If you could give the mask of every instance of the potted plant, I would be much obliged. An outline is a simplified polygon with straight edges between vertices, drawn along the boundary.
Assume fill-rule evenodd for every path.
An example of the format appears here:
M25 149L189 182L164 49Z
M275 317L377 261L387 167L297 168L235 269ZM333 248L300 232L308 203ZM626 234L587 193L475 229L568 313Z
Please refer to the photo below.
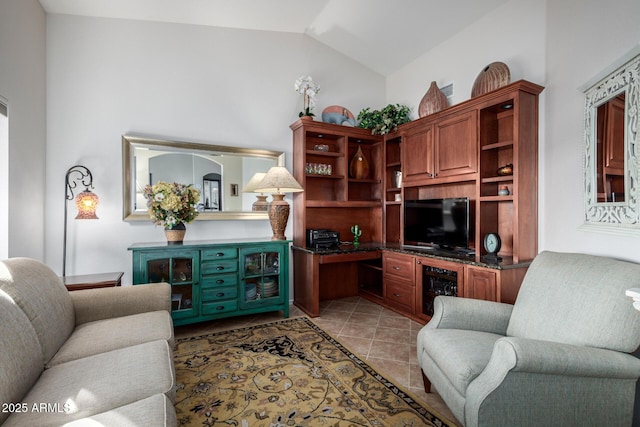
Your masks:
M154 185L147 185L144 190L144 195L147 200L147 205L150 217L154 224L163 226L169 243L178 242L182 242L186 229L185 224L191 222L197 217L198 213L196 206L200 197L199 191L190 185L160 181Z
M320 92L320 87L314 83L311 76L300 76L296 81L294 87L296 92L303 95L303 111L299 113L299 118L312 118L315 114L311 111L315 106L315 96Z
M383 135L396 130L399 125L410 121L409 115L410 107L398 104L389 104L381 110L370 110L370 108L366 108L360 111L358 115L358 127L372 130L372 134L378 134Z

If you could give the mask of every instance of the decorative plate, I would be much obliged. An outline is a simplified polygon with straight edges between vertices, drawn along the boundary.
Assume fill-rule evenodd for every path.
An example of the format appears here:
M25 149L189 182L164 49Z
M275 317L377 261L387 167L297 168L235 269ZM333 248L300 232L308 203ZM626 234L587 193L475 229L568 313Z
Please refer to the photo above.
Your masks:
M356 122L355 116L346 108L338 105L334 105L325 108L322 113L322 121L326 123L330 123L347 126L354 127Z
M477 77L472 87L471 98L482 95L507 85L510 83L510 71L507 65L502 62L493 62L484 68Z

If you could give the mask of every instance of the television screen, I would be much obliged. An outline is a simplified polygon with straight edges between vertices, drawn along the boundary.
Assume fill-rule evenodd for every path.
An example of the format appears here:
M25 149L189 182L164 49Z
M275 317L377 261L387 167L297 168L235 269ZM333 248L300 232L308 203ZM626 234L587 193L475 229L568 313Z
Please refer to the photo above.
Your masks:
M469 245L469 198L445 198L443 199L413 200L405 201L404 210L404 244L410 246L431 246L436 245L442 248L460 248L467 249Z

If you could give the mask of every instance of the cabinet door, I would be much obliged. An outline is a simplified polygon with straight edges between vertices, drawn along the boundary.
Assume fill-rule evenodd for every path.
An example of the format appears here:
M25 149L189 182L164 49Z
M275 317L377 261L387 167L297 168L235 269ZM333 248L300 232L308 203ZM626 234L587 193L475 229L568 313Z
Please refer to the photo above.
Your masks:
M436 297L440 295L451 296L462 296L464 286L462 286L465 279L464 266L458 263L427 258L417 257L416 266L416 314L422 319L427 321L431 319L434 311L434 301Z
M172 317L176 319L184 319L198 316L199 299L198 288L199 273L198 269L199 263L199 251L166 251L164 252L149 252L140 254L140 271L141 283L152 283L165 282L171 284L171 295Z
M492 301L497 301L497 275L495 271L488 269L473 267L467 267L467 272L464 290L464 297Z
M477 137L477 113L475 110L438 122L435 126L435 177L443 177L469 173L473 173L477 171L478 146Z
M266 246L258 248L245 248L240 251L240 271L242 283L240 293L241 308L247 308L282 303L284 299L283 283L281 267L284 255L282 246Z
M403 151L403 178L405 182L409 182L426 178L432 178L435 174L433 152L433 125L426 125L426 126L413 129L405 134L403 140L404 144Z

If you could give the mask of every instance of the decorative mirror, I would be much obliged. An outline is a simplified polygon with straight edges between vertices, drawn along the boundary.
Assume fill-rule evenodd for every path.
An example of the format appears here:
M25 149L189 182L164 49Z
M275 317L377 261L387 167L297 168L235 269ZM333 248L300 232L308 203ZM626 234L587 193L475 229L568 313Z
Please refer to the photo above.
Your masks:
M640 92L640 57L636 48L632 58L586 89L585 120L585 223L583 227L596 230L625 234L640 234Z
M257 211L253 205L260 194L241 192L255 174L261 172L266 173L272 166L284 166L284 156L282 152L258 149L251 149L166 140L153 139L124 135L122 139L123 159L123 217L124 221L141 220L150 220L143 191L146 185L161 181L191 184L200 191L201 197L198 206L199 214L196 220L241 219L269 219L265 210Z

